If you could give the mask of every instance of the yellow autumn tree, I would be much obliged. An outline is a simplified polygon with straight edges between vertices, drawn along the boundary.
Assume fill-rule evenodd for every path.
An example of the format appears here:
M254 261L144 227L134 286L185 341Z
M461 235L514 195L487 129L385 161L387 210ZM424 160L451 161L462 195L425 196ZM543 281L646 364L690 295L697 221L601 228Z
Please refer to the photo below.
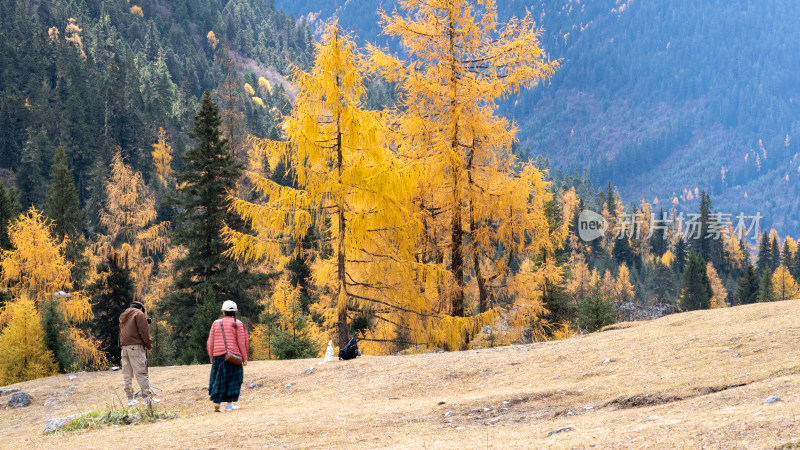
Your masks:
M800 288L786 267L782 265L777 268L772 277L773 287L775 293L778 300L790 300L800 298Z
M210 46L215 50L219 43L218 37L217 39L213 30L207 33L207 40Z
M135 288L135 298L142 300L153 273L154 261L152 256L163 251L167 244L167 233L168 222L156 223L157 214L154 195L145 184L141 174L132 170L124 161L121 152L117 151L113 156L110 179L106 182L106 201L100 212L100 222L107 234L101 235L96 245L96 253L101 256L114 258L119 266L130 269Z
M143 11L141 7L137 5L134 5L130 7L130 13L134 15L139 17L143 17Z
M88 297L82 291L71 292L71 296L66 298L52 296L57 291L70 291L73 287L70 277L71 265L64 256L66 241L59 242L53 237L52 224L33 207L19 216L9 227L9 236L12 246L10 250L3 251L0 263L0 288L10 293L13 299L26 299L31 301L37 313L41 313L44 301L54 301L56 310L66 319L69 328L62 331L70 342L70 346L81 361L86 364L102 365L105 361L103 353L99 351L97 341L77 326L90 320L94 317ZM9 321L14 303L19 300L12 300L0 312L0 325Z
M716 270L711 262L708 262L706 269L707 273L712 289L712 296L710 300L710 308L713 309L727 307L728 305L726 301L728 293L723 284Z
M153 150L151 154L153 160L156 176L162 186L168 186L172 179L172 170L171 166L172 156L172 147L167 143L165 130L161 127L159 127L158 143L153 144Z
M321 236L314 245L325 250L312 257L312 280L321 300L312 307L341 346L347 343L349 318L367 314L377 320L372 332L384 336L404 322L394 317L400 312L425 316L431 309L412 281L428 271L425 266L413 263L415 225L403 207L404 198L409 198L413 187L412 169L400 167L380 139L385 133L377 114L363 109L362 99L366 89L357 68L357 56L353 42L341 33L335 21L329 24L321 42L317 44L314 65L310 74L294 67L291 79L300 89L291 114L284 122L287 142L253 139L248 177L261 197L258 203L236 198L232 199L232 207L256 231L254 236L227 230L231 256L248 261L266 259L281 267L288 261L288 256L300 251L298 244L306 238L313 225ZM281 159L295 177L297 187L283 186L268 178L264 167L275 167ZM385 342L369 334L364 340L366 352L371 342ZM372 347L378 353L389 349Z
M501 25L497 20L496 5L493 0L446 0L434 2L419 0L400 0L399 5L406 14L381 12L384 34L399 38L410 57L406 61L370 45L371 65L382 76L400 87L400 112L396 120L397 139L394 144L402 158L425 169L418 181L416 197L417 214L425 232L419 244L421 261L442 265L449 269L449 278L440 281L439 294L447 299L451 316L465 316L465 276L471 271L476 279L478 311L485 312L491 308L493 292L507 285L512 260L549 252L560 246L566 234L565 227L553 233L549 230L542 206L552 198L541 172L530 165L519 165L510 150L516 129L508 120L495 114L497 99L549 78L558 66L558 62L547 62L530 15Z
M620 265L616 280L614 289L615 299L616 302L628 302L632 301L635 295L635 290L634 286L630 281L630 272L627 266L624 263Z
M577 300L583 298L593 284L592 279L592 275L582 253L573 253L568 262L568 266L570 270L571 276L566 282L565 291Z
M78 26L76 19L72 18L68 18L68 23L64 30L65 41L69 42L75 46L79 51L82 57L86 59L86 54L83 48L83 44L81 34L83 29Z
M24 295L11 301L8 307L9 322L0 335L0 386L2 386L52 375L57 373L58 366L51 351L45 346L41 318L33 301Z

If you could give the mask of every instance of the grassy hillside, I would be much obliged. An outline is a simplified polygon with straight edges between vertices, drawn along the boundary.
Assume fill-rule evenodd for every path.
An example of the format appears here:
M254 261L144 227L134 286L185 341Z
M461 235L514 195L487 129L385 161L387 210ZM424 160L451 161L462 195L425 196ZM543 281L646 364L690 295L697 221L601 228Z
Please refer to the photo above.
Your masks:
M663 206L677 198L677 209L694 210L696 203L682 194L696 188L710 192L720 210L734 214L762 212L767 227L774 226L783 233L800 233L800 205L794 200L800 192L800 88L795 75L800 68L800 29L793 25L800 17L800 4L787 0L732 0L655 2L603 0L589 2L542 0L534 1L510 0L497 2L501 20L531 12L542 29L541 41L549 55L563 64L550 83L512 98L499 109L518 121L520 149L529 156L548 155L555 169L588 171L595 185L605 186L609 180L619 187L626 202L658 199ZM276 0L276 4L298 16L312 11L322 18L338 13L342 25L353 30L362 40L385 42L379 35L375 1L361 0L340 1L335 9L332 2L316 0ZM394 10L396 0L380 2L387 11Z
M619 324L603 332L556 342L455 353L360 358L353 361L317 365L318 360L272 361L253 362L246 367L241 409L232 413L213 413L203 386L207 384L209 365L151 368L151 383L164 390L159 407L178 413L179 419L153 424L42 436L45 420L109 406L113 398L122 397L122 376L119 372L78 373L73 381L62 375L15 385L30 393L34 403L25 409L5 409L0 416L0 440L42 448L113 447L314 447L508 448L641 447L648 444L658 448L700 447L723 448L744 447L769 448L788 443L800 443L800 425L795 414L800 406L800 364L798 354L800 300L667 316L657 321ZM768 396L780 396L781 402L764 404ZM548 432L567 427L572 429L548 437Z

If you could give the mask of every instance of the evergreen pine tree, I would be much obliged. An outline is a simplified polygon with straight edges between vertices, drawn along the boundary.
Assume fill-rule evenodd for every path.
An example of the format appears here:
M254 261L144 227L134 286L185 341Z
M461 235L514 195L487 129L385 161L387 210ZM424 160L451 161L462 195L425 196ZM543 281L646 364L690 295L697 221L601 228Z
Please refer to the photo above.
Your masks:
M710 300L713 295L712 287L706 271L706 263L699 254L693 251L688 260L683 276L683 283L681 293L680 307L686 311L705 309L710 309Z
M656 256L660 257L666 252L668 248L668 244L667 240L665 236L665 231L660 229L656 229L651 236L649 242L651 249L651 253ZM662 209L659 215L659 220L662 221L666 218Z
M50 175L50 189L46 199L45 214L54 221L53 232L60 239L67 237L73 239L80 233L83 218L79 203L78 195L74 183L73 174L67 164L67 157L63 148L59 146L54 157Z
M173 341L169 335L166 323L160 319L160 315L158 311L151 312L152 322L150 325L150 333L153 349L148 355L148 365L155 367L172 365L175 363L174 359L176 350Z
M795 279L796 280L800 280L800 247L794 254L793 260L790 266L789 265L790 272Z
M784 242L781 253L781 265L785 266L788 269L790 269L792 265L794 257L792 250L789 245L789 241L787 238Z
M47 349L53 354L55 362L60 373L65 373L76 367L78 362L76 356L70 346L69 338L66 334L69 325L65 317L58 309L57 302L50 298L42 302L42 326L44 333L44 343Z
M763 232L759 246L759 247L756 265L757 274L758 273L760 277L767 269L771 267L772 261L772 248L767 232Z
M604 326L616 323L619 319L619 311L614 304L613 299L607 296L598 284L589 289L587 293L578 302L577 311L578 313L576 322L579 328L590 332L598 330Z
M242 230L241 219L228 211L228 195L235 187L242 169L229 150L228 142L221 136L219 111L207 91L203 96L200 109L194 117L194 129L191 136L197 144L183 155L184 165L178 175L179 185L177 203L180 209L173 241L188 248L187 256L176 263L177 276L171 293L165 300L164 311L172 328L176 348L181 349L180 359L185 363L207 362L205 344L211 324L218 317L221 303L229 299L236 302L241 316L253 318L258 317L257 304L248 292L257 278L223 255L228 247L223 238L223 230L226 225L234 229Z
M687 243L680 236L678 240L675 244L673 254L674 252L673 268L679 273L683 272L686 264L687 258Z
M6 189L1 179L0 181L0 249L4 249L7 250L11 248L11 243L8 230L11 222L19 212L20 208L19 204L16 199L16 191L13 189Z
M758 302L773 302L779 300L775 292L774 286L772 278L772 270L768 268L762 275L760 280L758 294Z
M653 280L655 303L665 303L676 304L679 292L678 285L678 281L673 270L666 266L660 263L656 263L654 269Z
M293 304L290 311L292 315L290 319L291 326L290 331L286 331L279 328L275 330L275 334L271 337L270 344L271 353L278 359L289 359L310 358L318 356L320 343L316 341L310 332L309 325L310 317L302 312L300 304Z
M634 257L633 250L627 237L622 235L621 237L614 239L614 243L612 253L613 258L620 264L624 264L632 268L634 264Z
M744 271L744 275L739 279L735 299L738 305L750 304L757 302L760 288L760 279L755 267L750 263L748 262Z
M67 238L68 242L65 252L66 259L74 264L71 272L73 285L80 285L87 269L87 263L82 255L85 246L83 236L81 231L83 227L83 214L80 208L79 200L72 173L67 164L67 157L63 148L59 146L54 157L50 175L50 187L45 204L45 213L53 222L53 233L60 240Z
M109 257L104 265L100 267L101 277L97 282L87 289L93 293L91 301L95 319L93 323L93 332L100 342L100 348L115 365L119 365L121 349L119 343L119 317L128 307L134 299L134 288L130 269L117 265L117 258Z
M778 241L777 236L773 236L771 240L771 249L770 254L771 258L770 265L770 271L773 272L781 265L781 252L780 245Z

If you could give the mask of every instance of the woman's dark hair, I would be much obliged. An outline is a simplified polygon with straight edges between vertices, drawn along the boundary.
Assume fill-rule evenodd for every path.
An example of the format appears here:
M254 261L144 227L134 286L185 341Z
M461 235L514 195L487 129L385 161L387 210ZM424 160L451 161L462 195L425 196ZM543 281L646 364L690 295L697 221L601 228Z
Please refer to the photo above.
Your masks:
M227 317L233 317L234 321L232 325L234 329L238 326L237 324L236 311L223 311L223 313L222 318Z

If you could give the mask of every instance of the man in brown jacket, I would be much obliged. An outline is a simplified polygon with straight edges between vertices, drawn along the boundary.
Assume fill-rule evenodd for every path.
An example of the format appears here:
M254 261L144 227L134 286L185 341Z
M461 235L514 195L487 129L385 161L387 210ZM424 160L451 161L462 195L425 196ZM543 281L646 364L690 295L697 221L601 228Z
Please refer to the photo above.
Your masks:
M140 301L135 301L120 315L120 335L121 357L121 365L124 381L124 389L128 399L128 406L134 406L139 402L134 399L134 392L132 386L132 378L134 374L140 387L144 403L148 406L158 401L152 398L147 369L147 363L146 350L152 350L151 339L149 333L149 327L144 310L144 306Z

